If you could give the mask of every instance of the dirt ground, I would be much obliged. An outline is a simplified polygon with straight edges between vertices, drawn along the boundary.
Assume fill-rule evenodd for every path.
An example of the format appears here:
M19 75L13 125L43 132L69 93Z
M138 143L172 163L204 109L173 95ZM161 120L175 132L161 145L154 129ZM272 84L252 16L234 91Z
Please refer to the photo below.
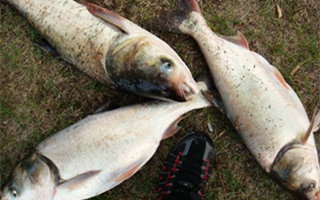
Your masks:
M15 165L27 154L31 152L38 143L49 136L91 114L105 102L115 102L118 106L129 105L135 102L141 102L142 98L126 94L110 89L91 79L74 67L43 52L33 42L39 35L18 12L1 2L0 9L1 13L0 28L0 95L0 185L4 182ZM297 93L310 117L320 96L320 62L319 58L320 16L320 2L316 0L250 0L202 0L200 5L206 19L213 30L224 35L233 35L240 30L246 37L251 49L259 53L280 70L284 77ZM207 131L216 144L216 160L214 173L205 190L205 199L294 199L294 197L270 179L261 169L251 155L226 117L213 108L190 112L180 124L182 128L175 136L162 142L154 157L137 173L133 177L114 189L92 199L97 200L115 200L122 199L139 200L154 199L156 195L156 186L158 182L158 174L169 149L189 132L195 130ZM172 9L174 4L172 0L96 0L96 2L120 14L149 30L152 18L161 17L161 11ZM207 67L199 48L190 37L174 33L160 32L150 30L169 43L181 56L190 68L194 76L198 77L205 72ZM280 19L276 4L281 8L282 14ZM315 134L317 144L320 144L320 135ZM208 128L208 123L212 124L214 131L210 132Z

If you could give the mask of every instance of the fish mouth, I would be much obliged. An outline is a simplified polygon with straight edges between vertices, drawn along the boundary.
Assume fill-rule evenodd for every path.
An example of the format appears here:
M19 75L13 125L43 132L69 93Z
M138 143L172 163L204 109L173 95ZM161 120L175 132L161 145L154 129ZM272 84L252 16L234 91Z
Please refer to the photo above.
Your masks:
M199 93L200 91L196 83L193 79L191 80L185 79L184 76L181 76L178 85L178 92L177 90L178 96L182 99L180 100L186 101L190 100L192 97L193 96Z

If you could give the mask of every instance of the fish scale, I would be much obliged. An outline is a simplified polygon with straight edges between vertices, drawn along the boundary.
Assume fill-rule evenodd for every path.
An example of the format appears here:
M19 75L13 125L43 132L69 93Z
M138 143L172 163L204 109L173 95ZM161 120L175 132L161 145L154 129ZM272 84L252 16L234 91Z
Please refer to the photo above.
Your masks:
M105 56L112 43L115 39L123 34L119 29L111 25L102 22L88 12L85 6L69 0L57 1L54 5L51 0L38 2L34 0L11 0L10 3L14 5L18 10L25 14L27 18L35 27L50 43L61 55L63 59L77 67L94 78L105 84L111 84L111 81L106 74L105 65Z
M220 94L227 116L256 160L265 171L275 177L280 183L300 196L300 198L314 200L320 199L320 173L319 162L313 132L318 130L320 114L316 109L310 124L306 111L295 92L286 82L279 71L260 55L250 50L246 38L240 33L233 37L229 37L218 35L209 28L202 15L196 0L180 0L179 12L167 15L171 17L168 21L169 26L193 37L197 42L201 49L208 64L215 85Z
M96 80L106 85L115 87L121 90L139 95L160 99L167 99L181 101L185 101L191 96L199 91L190 71L183 61L171 47L159 38L128 20L111 11L93 4L82 1L79 3L73 0L5 0L10 4L21 12L28 20L54 48L60 55L62 59L75 66L80 70Z
M220 41L223 40L213 33L209 34L201 34L201 43L199 37L198 41L205 54L206 59L211 61L209 63L212 76L221 96L229 118L239 132L252 153L260 164L265 170L269 171L272 163L280 149L289 141L297 138L297 134L303 134L307 130L310 123L301 103L297 96L290 87L284 87L274 75L275 69L268 69L263 60L254 53L227 41ZM313 137L308 142L311 146L315 146ZM267 139L274 142L266 143L266 134L271 136ZM213 42L204 46L202 43L209 40ZM209 50L216 49L215 53L211 54ZM274 150L263 151L270 148ZM203 28L198 32L203 33ZM289 118L287 116L296 116Z
M181 116L189 111L210 106L210 104L201 93L186 102L162 102L158 101L124 107L109 111L89 116L46 139L38 145L34 154L27 158L18 165L7 182L2 191L4 195L0 197L1 200L8 200L12 199L12 190L16 191L20 195L14 200L77 200L90 198L111 189L129 178L141 168L155 153L159 145L161 140L169 137L176 133L178 129L176 125L182 119Z

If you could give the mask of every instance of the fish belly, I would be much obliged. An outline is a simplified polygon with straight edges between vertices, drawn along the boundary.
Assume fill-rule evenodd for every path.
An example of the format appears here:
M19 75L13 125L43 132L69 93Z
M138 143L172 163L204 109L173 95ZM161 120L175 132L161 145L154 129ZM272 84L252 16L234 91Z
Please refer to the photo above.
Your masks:
M93 78L105 84L111 83L105 68L105 58L108 50L111 44L121 33L121 31L112 25L108 24L93 16L88 12L86 7L72 0L8 0L8 2L18 9L28 20L43 36L59 53L63 59L72 64Z
M150 123L147 119L143 120L138 119L133 123L128 118L122 117L126 114L118 114L113 112L90 116L79 122L65 129L44 141L37 148L38 152L44 155L54 162L58 169L63 180L69 180L80 175L85 173L98 171L98 173L84 181L75 188L69 189L58 187L55 199L85 199L97 195L114 187L122 182L143 166L152 156L155 152L160 142L162 132L164 132L166 126L155 130L149 125L144 125Z
M227 115L251 152L261 166L267 171L281 148L287 143L298 137L306 131L309 125L309 120L301 102L293 90L283 79L281 75L276 68L271 65L261 56L245 48L232 43L221 38L214 34L207 33L207 40L203 40L204 34L202 34L202 44L198 41L204 53L207 60L216 86L221 96L227 112ZM308 142L314 146L313 136Z
M54 162L57 166L63 179L69 179L77 175L88 171L99 170L110 167L116 169L123 164L117 164L117 160L122 160L120 156L133 154L132 159L137 160L135 156L141 156L142 152L149 153L147 150L151 146L156 148L167 128L185 113L193 109L209 106L206 100L191 101L183 102L184 103L174 102L169 103L165 102L149 103L125 107L99 114L91 115L59 132L40 143L37 149L40 153L46 156ZM135 152L140 150L140 153ZM128 162L131 159L127 158Z

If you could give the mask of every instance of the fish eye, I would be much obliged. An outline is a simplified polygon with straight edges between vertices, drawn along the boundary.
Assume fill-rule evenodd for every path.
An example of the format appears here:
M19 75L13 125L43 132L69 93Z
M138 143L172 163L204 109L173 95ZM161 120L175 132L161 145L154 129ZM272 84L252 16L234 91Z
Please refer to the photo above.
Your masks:
M10 186L9 189L10 194L14 197L17 197L19 194L18 190L14 187L12 186Z
M168 69L172 67L171 61L170 63L169 61L164 63L163 62L163 66Z
M307 189L309 192L315 189L315 184L314 183L310 183Z
M316 184L312 182L313 183L311 183L305 187L303 189L304 192L307 193L311 192L316 188Z
M160 65L161 70L165 72L169 72L171 71L173 67L173 63L170 61L166 59L162 59L161 62L161 67Z

